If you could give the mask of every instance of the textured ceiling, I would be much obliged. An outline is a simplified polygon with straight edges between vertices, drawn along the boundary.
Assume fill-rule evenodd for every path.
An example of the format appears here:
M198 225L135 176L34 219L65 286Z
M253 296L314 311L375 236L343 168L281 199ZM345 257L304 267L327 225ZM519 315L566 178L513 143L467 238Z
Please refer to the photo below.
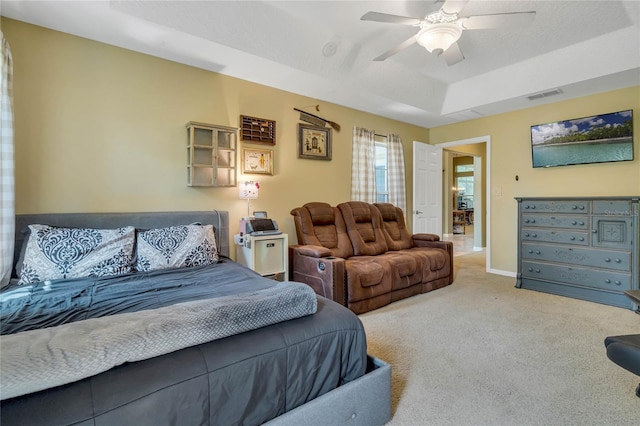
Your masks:
M421 18L441 8L442 1L71 1L1 1L1 12L4 16L218 72L258 83L425 127L430 127L640 84L640 1L505 1L471 0L461 12L461 16L511 12L537 11L533 24L525 28L493 30L465 30L459 42L466 59L450 67L440 58L415 44L382 62L371 60L414 35L418 30L414 27L359 20L364 13L373 11ZM561 95L530 101L526 96L561 88ZM334 55L325 54L334 48Z

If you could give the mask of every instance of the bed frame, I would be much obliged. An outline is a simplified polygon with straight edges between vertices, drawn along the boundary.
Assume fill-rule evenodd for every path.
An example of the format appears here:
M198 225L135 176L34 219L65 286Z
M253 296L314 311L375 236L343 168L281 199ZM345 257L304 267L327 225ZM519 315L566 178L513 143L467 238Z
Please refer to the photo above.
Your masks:
M383 425L391 419L391 366L383 361L369 356L366 374L360 378L344 385L274 419L266 423L270 426L299 425L357 425L368 426ZM220 254L229 257L229 217L227 211L207 211L159 212L127 213L76 213L16 215L15 231L14 266L18 258L26 234L22 231L30 224L37 223L60 226L103 228L112 228L128 225L141 229L157 228L174 225L178 223L191 223L198 222L214 225L217 245Z

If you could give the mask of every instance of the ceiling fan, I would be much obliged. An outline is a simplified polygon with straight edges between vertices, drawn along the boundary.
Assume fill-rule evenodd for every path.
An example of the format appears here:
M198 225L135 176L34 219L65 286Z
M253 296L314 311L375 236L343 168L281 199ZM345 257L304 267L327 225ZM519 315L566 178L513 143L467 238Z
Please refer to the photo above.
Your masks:
M446 0L439 10L429 14L424 18L414 18L369 11L360 20L406 25L420 28L418 33L374 59L374 61L382 61L417 42L430 52L442 56L449 66L453 65L463 60L464 56L457 42L461 36L463 30L491 29L500 28L516 28L529 25L535 17L536 11L466 16L460 16L459 13L470 0Z

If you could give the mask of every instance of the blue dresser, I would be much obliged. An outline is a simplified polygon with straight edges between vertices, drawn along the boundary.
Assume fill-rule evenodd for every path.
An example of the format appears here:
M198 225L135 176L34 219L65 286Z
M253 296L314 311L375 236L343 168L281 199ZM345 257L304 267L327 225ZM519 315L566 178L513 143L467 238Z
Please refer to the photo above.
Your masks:
M553 198L531 198L517 197L518 207L518 258L516 287L546 292L631 309L639 309L637 305L624 295L624 290L639 290L640 270L640 254L639 197Z

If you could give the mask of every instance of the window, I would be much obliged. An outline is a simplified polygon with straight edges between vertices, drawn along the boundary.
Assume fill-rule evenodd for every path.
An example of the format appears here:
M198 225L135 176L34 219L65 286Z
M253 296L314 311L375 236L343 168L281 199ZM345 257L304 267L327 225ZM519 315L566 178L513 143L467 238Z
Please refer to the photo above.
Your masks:
M405 173L402 141L398 135L391 134L387 136L377 135L372 131L362 128L354 127L352 151L352 166L351 199L357 201L364 201L369 203L384 202L393 204L404 211L406 207Z
M376 196L376 202L381 203L389 202L388 168L388 149L386 141L381 140L386 138L376 136L375 149L375 174Z
M470 172L473 173L474 169L474 165L472 164L460 164L456 165L456 173Z

